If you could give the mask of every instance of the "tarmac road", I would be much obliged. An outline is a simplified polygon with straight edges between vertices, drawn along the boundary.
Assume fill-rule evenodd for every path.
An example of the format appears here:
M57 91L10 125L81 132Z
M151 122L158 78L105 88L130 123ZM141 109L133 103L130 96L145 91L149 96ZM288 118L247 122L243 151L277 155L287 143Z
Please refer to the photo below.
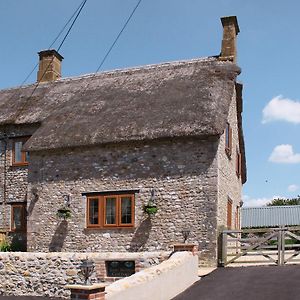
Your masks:
M236 267L219 268L194 284L188 289L173 299L174 300L260 300L296 300L300 299L300 265L288 265L284 266L270 266Z

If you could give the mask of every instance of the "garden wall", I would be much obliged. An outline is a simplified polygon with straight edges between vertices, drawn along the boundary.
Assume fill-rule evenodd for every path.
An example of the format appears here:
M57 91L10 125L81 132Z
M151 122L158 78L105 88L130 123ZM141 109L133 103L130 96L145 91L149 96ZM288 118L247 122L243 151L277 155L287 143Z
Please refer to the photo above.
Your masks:
M135 261L135 273L151 266L156 265L168 258L169 252L154 252L148 253L144 252L134 253L61 253L36 253L14 252L0 252L0 295L25 295L69 298L71 292L63 287L67 284L83 283L83 279L80 273L79 268L82 260L88 258L94 261L96 265L96 269L91 278L92 283L104 281L113 281L120 278L107 277L105 265L105 261L120 260L124 260Z

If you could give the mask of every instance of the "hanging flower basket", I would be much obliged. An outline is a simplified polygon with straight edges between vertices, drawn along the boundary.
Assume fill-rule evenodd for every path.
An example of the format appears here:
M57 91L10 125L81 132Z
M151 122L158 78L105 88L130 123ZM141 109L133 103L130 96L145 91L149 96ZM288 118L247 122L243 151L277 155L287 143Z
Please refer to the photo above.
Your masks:
M144 212L148 214L149 215L153 215L157 213L158 209L156 205L151 203L148 203L148 204L144 206Z
M61 208L57 210L57 214L56 212L57 217L61 218L65 220L71 218L71 210L67 208Z

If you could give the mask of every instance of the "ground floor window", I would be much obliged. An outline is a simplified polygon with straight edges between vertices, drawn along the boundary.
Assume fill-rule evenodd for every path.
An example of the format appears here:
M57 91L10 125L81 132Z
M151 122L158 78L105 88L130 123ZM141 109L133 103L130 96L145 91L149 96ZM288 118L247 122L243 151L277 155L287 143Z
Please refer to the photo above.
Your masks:
M94 195L87 198L87 227L91 228L112 227L134 227L134 194L123 194L121 195Z
M228 197L227 204L227 227L228 229L232 229L232 203L233 203L231 199L229 198Z
M12 204L11 207L11 231L17 232L21 232L26 230L26 204Z

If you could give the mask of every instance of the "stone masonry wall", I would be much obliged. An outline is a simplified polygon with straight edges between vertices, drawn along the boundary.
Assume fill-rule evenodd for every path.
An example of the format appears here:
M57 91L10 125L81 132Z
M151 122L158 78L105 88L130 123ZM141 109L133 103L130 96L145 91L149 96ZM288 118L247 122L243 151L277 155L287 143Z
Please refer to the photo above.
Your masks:
M79 284L83 283L83 278L79 270L80 265L82 260L88 258L94 261L96 266L95 271L91 277L91 282L94 283L103 281L107 281L105 265L105 261L110 260L135 260L136 272L160 263L168 258L169 253L165 252L137 253L42 253L2 252L0 255L0 295L7 295L20 296L18 295L70 298L70 292L64 288L66 284Z
M240 205L240 201L242 200L242 184L241 175L239 178L236 173L236 149L240 150L239 149L239 144L238 125L237 114L236 93L234 93L230 108L228 117L228 121L232 129L232 153L230 158L225 151L225 133L221 136L218 151L218 181L219 179L218 188L218 227L223 226L227 227L227 203L229 197L232 201L232 229L236 229L238 225L235 220L237 209Z
M92 251L150 251L171 250L173 243L183 242L182 229L188 227L191 231L187 241L198 245L200 252L200 264L216 264L216 213L217 191L217 169L216 164L217 142L190 138L177 140L154 141L147 143L125 144L111 145L86 149L74 149L57 152L32 153L29 169L28 216L28 250L33 251ZM96 191L100 192L105 191L132 190L140 190L135 196L135 227L119 229L86 229L86 199L81 193ZM63 204L63 198L65 194L70 195L71 201L72 218L67 221L61 221L57 219L56 212ZM151 188L155 190L158 213L150 219L143 211L143 205L149 201Z
M32 125L27 126L8 126L0 128L0 229L9 230L11 217L11 204L16 203L26 203L27 199L27 190L28 182L27 178L28 174L28 166L12 166L12 158L13 138L19 137L30 136L36 129L36 127ZM11 239L14 237L25 242L26 237L21 234L10 233L9 235Z

